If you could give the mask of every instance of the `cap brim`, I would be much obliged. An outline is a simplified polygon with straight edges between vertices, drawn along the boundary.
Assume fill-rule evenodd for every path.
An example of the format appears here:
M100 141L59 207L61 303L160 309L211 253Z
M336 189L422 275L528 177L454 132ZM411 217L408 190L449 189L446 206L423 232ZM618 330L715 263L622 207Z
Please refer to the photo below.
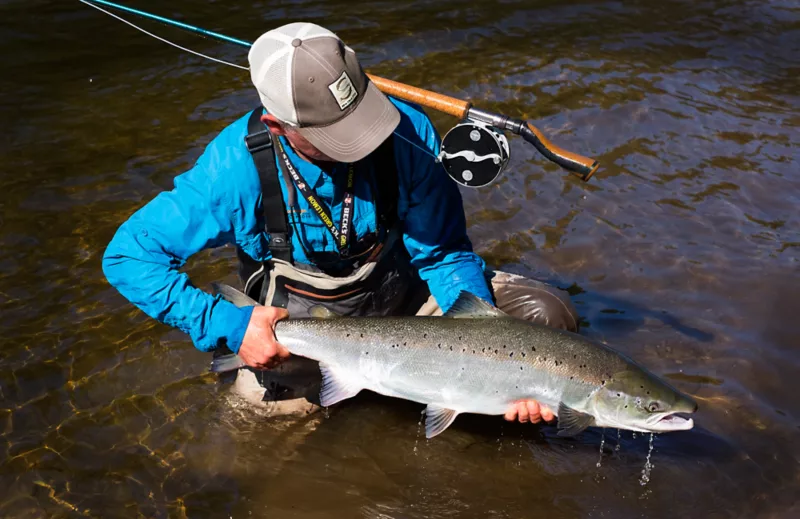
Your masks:
M359 105L347 116L333 124L325 126L296 128L298 132L320 151L339 162L350 163L356 162L367 156L392 134L400 120L400 113L388 98L370 81Z

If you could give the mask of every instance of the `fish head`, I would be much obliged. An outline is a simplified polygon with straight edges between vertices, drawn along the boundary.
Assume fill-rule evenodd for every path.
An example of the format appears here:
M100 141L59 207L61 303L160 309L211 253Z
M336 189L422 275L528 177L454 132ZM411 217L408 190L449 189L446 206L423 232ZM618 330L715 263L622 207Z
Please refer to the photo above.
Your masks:
M679 415L678 413L691 414L698 410L697 403L691 398L655 376L634 366L613 375L593 396L591 400L592 413L597 426L656 433L692 429L694 420Z

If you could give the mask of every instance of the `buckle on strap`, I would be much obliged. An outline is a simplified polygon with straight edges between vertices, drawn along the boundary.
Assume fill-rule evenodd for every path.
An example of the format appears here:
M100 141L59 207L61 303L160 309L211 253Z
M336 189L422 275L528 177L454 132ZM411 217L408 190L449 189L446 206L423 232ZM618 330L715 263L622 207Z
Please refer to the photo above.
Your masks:
M268 246L271 250L290 250L290 245L288 239L288 235L285 233L271 233L269 241Z
M269 130L265 130L245 136L246 147L251 154L269 148L273 146L272 138Z

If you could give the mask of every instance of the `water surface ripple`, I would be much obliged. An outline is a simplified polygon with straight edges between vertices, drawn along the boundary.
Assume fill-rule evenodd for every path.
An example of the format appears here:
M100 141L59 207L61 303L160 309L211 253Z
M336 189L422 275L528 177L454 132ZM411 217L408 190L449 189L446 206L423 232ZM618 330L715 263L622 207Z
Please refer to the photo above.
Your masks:
M649 439L608 433L599 469L600 430L570 441L556 437L553 428L505 424L498 418L464 416L433 442L418 439L418 405L365 393L329 413L293 422L270 420L227 402L223 386L206 373L208 358L194 349L187 337L147 318L108 286L99 267L103 250L119 224L189 167L217 132L258 102L246 74L176 51L75 2L0 0L0 50L2 54L0 180L0 517L364 517L369 518L798 517L800 488L800 355L795 321L800 310L800 146L800 7L790 0L485 1L355 2L308 0L240 3L137 0L126 4L252 41L265 29L297 19L315 21L339 33L375 74L471 99L482 108L532 120L558 144L600 159L603 168L590 183L582 183L542 159L531 147L512 137L512 159L506 179L489 189L463 192L474 247L495 267L545 279L570 290L588 336L609 342L698 399L701 408L694 431L656 436L649 483L640 485ZM196 285L207 289L212 280L234 281L234 253L225 248L200 254L187 267ZM244 50L147 22L142 25L192 48L243 64ZM432 113L442 133L455 121Z

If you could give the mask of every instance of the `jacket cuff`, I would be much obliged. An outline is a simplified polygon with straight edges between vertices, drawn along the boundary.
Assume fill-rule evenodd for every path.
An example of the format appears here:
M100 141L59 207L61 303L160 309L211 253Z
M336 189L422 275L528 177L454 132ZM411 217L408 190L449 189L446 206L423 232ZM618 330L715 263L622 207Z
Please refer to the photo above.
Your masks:
M238 307L229 302L224 300L220 300L216 308L214 317L215 327L220 327L222 331L219 335L219 340L218 344L223 344L234 353L238 353L240 348L253 311L253 307Z

